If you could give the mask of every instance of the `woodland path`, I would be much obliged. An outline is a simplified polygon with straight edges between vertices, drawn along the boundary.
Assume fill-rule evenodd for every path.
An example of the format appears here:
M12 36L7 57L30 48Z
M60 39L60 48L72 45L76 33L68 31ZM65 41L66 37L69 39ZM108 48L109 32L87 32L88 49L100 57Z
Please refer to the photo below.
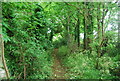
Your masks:
M53 60L54 58L53 62L54 62L52 69L53 69L53 74L52 79L67 79L66 75L65 77L66 71L66 70L63 66L63 65L57 55L58 53L58 49L54 49L53 52Z

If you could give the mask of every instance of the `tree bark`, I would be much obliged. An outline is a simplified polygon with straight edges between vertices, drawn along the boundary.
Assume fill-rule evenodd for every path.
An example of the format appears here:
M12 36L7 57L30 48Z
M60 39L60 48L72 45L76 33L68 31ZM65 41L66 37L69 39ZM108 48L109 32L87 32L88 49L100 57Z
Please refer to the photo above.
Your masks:
M84 40L83 38L84 42L84 50L88 49L87 48L87 22L86 21L87 17L85 13L86 13L84 10L84 17L83 21L84 27ZM87 5L85 3L82 4Z
M0 41L1 47L1 51L2 61L6 74L7 79L11 78L10 77L8 69L6 63L4 55L4 44L1 33L0 35L0 39L1 43Z
M100 10L100 5L99 3L98 9L97 20L98 32L98 48L97 46L98 53L98 57L102 56L101 55L101 46L100 48L101 40L101 33L100 20L99 14Z
M77 38L77 34L76 33L77 29L77 25L76 27L75 25L74 34L75 39L74 39L76 43Z
M86 23L85 16L83 22L84 20L84 50L86 50L87 46L87 39L86 34L87 36L86 27Z
M70 18L68 14L67 23L67 44L69 48L70 41L71 43L70 36L70 27L69 26L70 22Z
M51 28L50 39L51 43L52 42L53 36L53 30Z
M78 16L78 20L77 31L77 36L78 48L80 45L80 21Z

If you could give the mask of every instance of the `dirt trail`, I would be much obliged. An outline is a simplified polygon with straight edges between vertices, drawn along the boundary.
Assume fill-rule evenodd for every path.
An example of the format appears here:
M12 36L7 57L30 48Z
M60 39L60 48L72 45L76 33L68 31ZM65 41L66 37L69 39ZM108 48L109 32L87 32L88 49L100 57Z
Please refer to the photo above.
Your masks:
M65 75L66 72L60 61L60 60L57 55L58 51L58 49L54 49L53 53L54 63L52 68L53 70L53 74L52 79L67 79L67 77Z

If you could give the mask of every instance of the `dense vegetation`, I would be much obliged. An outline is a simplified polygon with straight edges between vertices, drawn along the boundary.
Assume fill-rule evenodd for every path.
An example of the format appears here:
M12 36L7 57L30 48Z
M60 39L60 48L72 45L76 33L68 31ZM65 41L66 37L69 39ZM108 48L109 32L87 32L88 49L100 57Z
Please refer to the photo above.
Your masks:
M16 79L49 79L53 78L60 79L57 76L57 71L55 77L53 77L55 72L54 72L57 62L59 59L60 66L65 69L64 75L59 75L60 76L65 76L69 79L115 79L120 78L120 49L119 51L120 45L120 35L118 31L120 26L120 23L116 23L120 16L117 15L119 7L117 2L113 3L114 2L103 3L97 2L63 2L59 3L55 2L47 2L41 3L33 2L35 3L25 2L11 2L7 3L2 3L2 17L3 15L2 29L4 40L4 44L5 58L10 77L7 78Z

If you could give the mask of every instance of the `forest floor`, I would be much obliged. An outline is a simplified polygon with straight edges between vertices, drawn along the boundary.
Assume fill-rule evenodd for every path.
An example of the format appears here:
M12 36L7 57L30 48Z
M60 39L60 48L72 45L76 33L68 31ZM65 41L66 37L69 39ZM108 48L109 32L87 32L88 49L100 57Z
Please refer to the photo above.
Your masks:
M64 74L66 74L66 70L61 61L57 55L58 53L58 49L54 49L53 52L53 60L54 58L53 62L54 62L52 69L53 70L53 74L52 79L67 79L67 76Z

